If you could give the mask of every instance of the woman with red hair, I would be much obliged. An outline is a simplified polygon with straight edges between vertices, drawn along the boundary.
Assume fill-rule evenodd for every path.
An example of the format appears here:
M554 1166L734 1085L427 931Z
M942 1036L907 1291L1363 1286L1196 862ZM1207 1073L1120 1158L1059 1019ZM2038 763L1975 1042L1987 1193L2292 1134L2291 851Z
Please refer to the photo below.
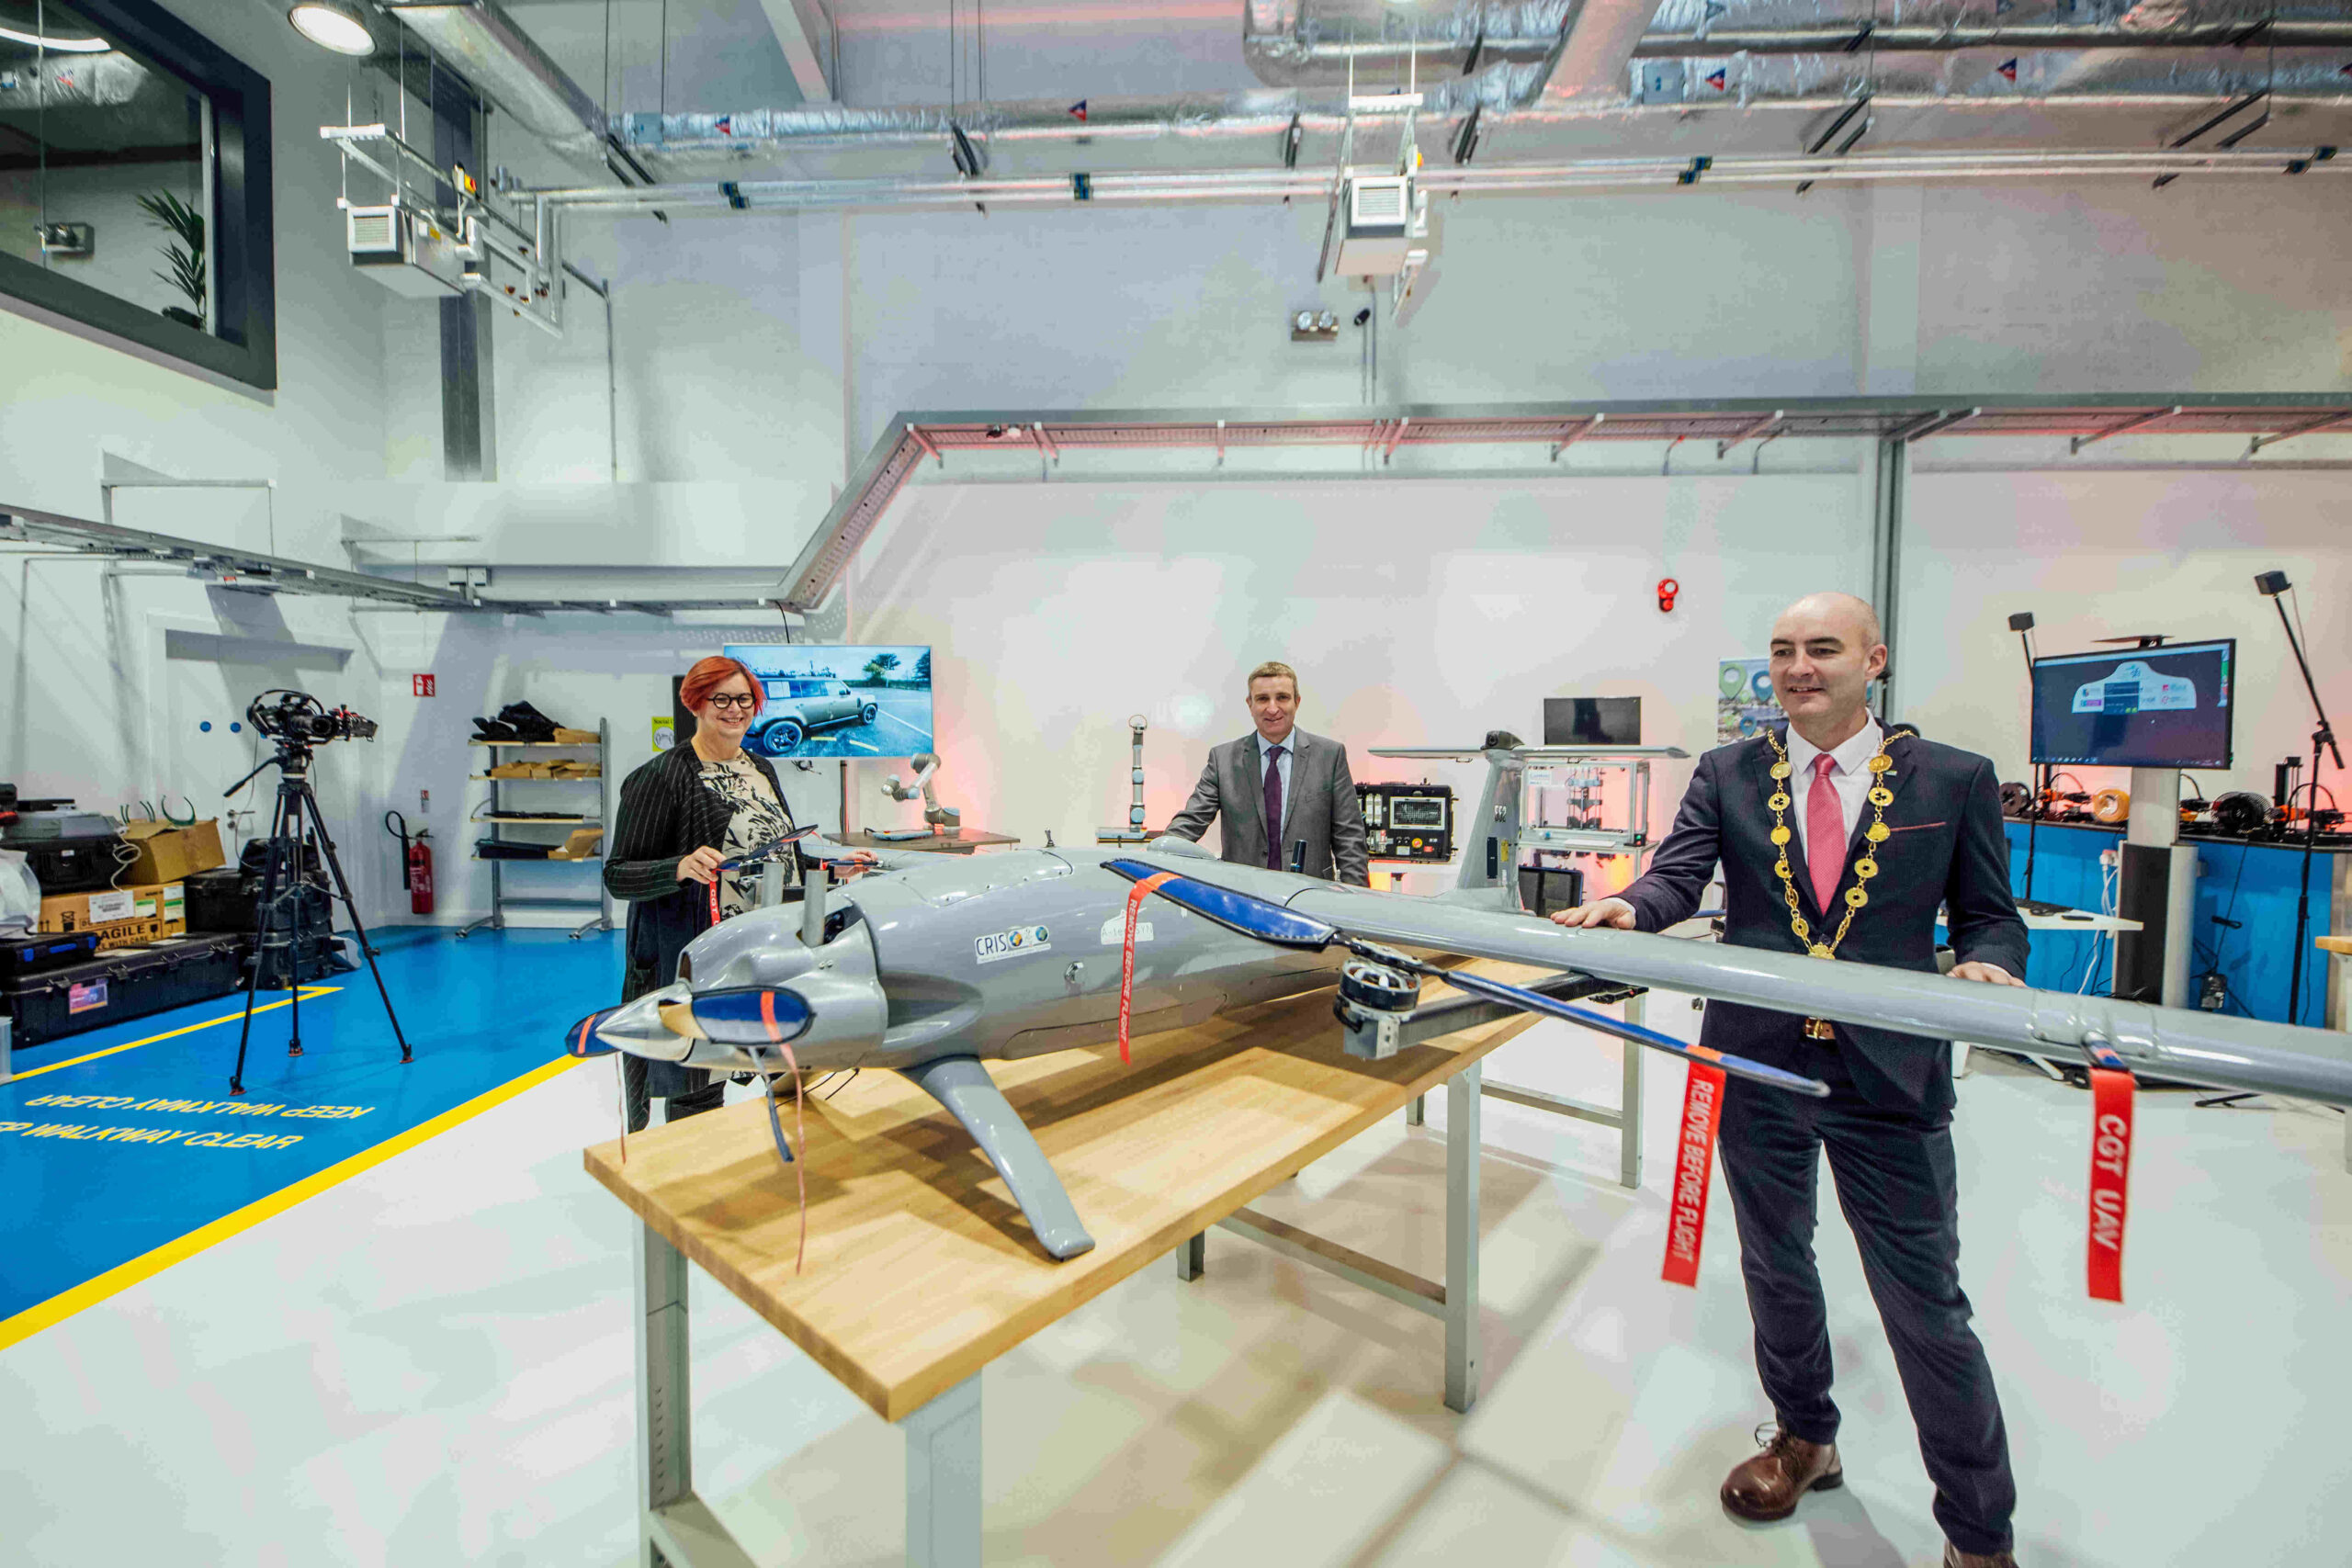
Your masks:
M696 716L694 733L630 773L623 784L603 880L614 897L628 902L624 1002L673 981L684 948L713 923L713 903L721 919L741 913L756 902L733 869L721 870L721 863L793 830L795 824L775 773L766 761L745 751L741 742L764 701L763 686L745 665L731 658L712 656L693 665L681 686L681 702ZM647 1124L651 1097L667 1099L666 1122L718 1108L725 1080L708 1072L627 1055L622 1057L631 1131ZM800 856L783 857L788 899L799 897Z

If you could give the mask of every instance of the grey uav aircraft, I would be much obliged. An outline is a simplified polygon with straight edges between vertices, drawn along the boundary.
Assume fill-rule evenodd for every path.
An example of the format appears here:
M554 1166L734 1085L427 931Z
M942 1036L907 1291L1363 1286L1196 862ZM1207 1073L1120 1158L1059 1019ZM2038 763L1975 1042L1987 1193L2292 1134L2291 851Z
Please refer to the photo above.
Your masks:
M620 1051L718 1071L779 1075L789 1058L799 1070L889 1068L910 1077L952 1112L989 1156L1048 1255L1066 1259L1094 1246L1050 1164L980 1064L1105 1044L1118 1036L1128 901L1136 885L1153 878L1133 945L1132 1032L1144 1035L1339 982L1335 1009L1352 1055L1392 1055L1422 977L1688 1058L1690 1044L1531 990L1430 964L1421 953L1491 958L1549 968L1575 979L1657 987L1847 1022L2088 1061L2111 1055L2135 1072L2179 1081L2352 1104L2352 1051L2324 1032L2096 997L1968 983L1931 975L1610 930L1570 931L1521 911L1500 879L1514 864L1522 754L1498 736L1491 750L1413 754L1485 760L1490 770L1458 887L1436 897L1408 897L1220 862L1190 840L1164 836L1142 851L1054 849L968 857L893 855L852 887L736 916L690 943L673 985L582 1020L567 1033L574 1055ZM1792 1092L1825 1095L1826 1085L1770 1066L1707 1053L1720 1069Z

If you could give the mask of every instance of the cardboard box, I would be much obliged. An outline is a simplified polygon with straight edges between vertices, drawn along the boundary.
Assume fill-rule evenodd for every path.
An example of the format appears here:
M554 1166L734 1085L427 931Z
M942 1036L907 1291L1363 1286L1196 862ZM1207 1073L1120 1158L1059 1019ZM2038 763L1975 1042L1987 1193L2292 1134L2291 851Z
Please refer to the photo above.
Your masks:
M185 921L134 918L130 919L99 923L95 928L97 932L99 950L105 952L126 947L140 946L185 934Z
M137 898L131 888L122 888L43 896L38 931L46 934L79 931L134 918Z
M130 822L122 828L122 836L140 854L124 877L128 884L153 886L179 882L194 873L220 867L226 863L215 818L185 825L150 820Z
M135 886L129 890L133 894L132 918L185 922L185 885L179 881L164 885Z

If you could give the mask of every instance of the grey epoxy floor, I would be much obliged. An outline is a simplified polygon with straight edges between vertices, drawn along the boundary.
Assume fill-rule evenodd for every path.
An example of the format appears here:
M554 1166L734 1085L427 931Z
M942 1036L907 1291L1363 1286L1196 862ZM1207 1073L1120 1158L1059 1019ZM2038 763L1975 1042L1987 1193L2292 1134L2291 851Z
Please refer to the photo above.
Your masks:
M1414 1563L1891 1568L1935 1562L1939 1545L1908 1418L1842 1222L1825 1212L1820 1244L1834 1310L1849 1487L1765 1529L1727 1521L1713 1495L1760 1418L1726 1200L1715 1193L1701 1287L1676 1291L1657 1280L1680 1070L1653 1058L1642 1191L1616 1188L1611 1134L1488 1100L1483 1169L1485 1395L1466 1419L1442 1410L1437 1325L1221 1233L1197 1284L1156 1265L999 1361L987 1380L989 1562L1354 1568ZM622 1209L580 1172L578 1149L614 1126L611 1073L577 1069L0 1354L0 1563L620 1563L632 1560L628 1236ZM2022 1489L2020 1557L2028 1565L2336 1565L2351 1561L2352 1193L2337 1113L2298 1105L2200 1112L2182 1094L2143 1095L2124 1308L2085 1301L2081 1254L2087 1097L1996 1062L1962 1083L1963 1271L2003 1390ZM695 1303L697 1483L763 1562L868 1564L898 1560L903 1462L899 1437L697 1273ZM1427 1132L1387 1126L1315 1166L1261 1206L1424 1273L1442 1273L1442 1104ZM1494 1058L1497 1077L1598 1099L1614 1084L1615 1051L1546 1023Z

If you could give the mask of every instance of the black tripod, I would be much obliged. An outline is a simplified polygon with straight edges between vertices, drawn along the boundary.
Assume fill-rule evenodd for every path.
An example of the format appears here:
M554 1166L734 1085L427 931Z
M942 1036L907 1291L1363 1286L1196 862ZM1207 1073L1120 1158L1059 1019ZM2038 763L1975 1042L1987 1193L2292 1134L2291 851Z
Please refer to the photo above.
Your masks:
M2318 693L2294 622L2290 620L2282 596L2293 589L2282 570L2258 574L2255 581L2259 592L2272 599L2314 710L2309 806L2305 817L2300 885L2291 960L2288 1023L2301 1023L2305 944L2310 923L2310 878L2316 844L2322 755L2332 756L2340 772L2344 765L2333 729ZM2252 1097L2249 1093L2236 1093L2196 1101L2199 1107L2233 1104ZM2296 790L2290 795L2286 804L2290 808Z
M306 884L306 842L314 831L317 847L344 904L401 1047L401 1063L412 1062L413 1052L403 1035L375 959L375 953L337 858L309 779L313 750L311 745L278 738L276 756L266 760L224 793L232 796L263 770L275 764L281 772L265 863L256 932L257 943L246 987L239 1049L230 1088L232 1097L244 1093L242 1078L254 1008L270 931L277 921L281 898L286 903L288 932L288 974L291 1023L288 1056L303 1055L300 1034L301 904Z

